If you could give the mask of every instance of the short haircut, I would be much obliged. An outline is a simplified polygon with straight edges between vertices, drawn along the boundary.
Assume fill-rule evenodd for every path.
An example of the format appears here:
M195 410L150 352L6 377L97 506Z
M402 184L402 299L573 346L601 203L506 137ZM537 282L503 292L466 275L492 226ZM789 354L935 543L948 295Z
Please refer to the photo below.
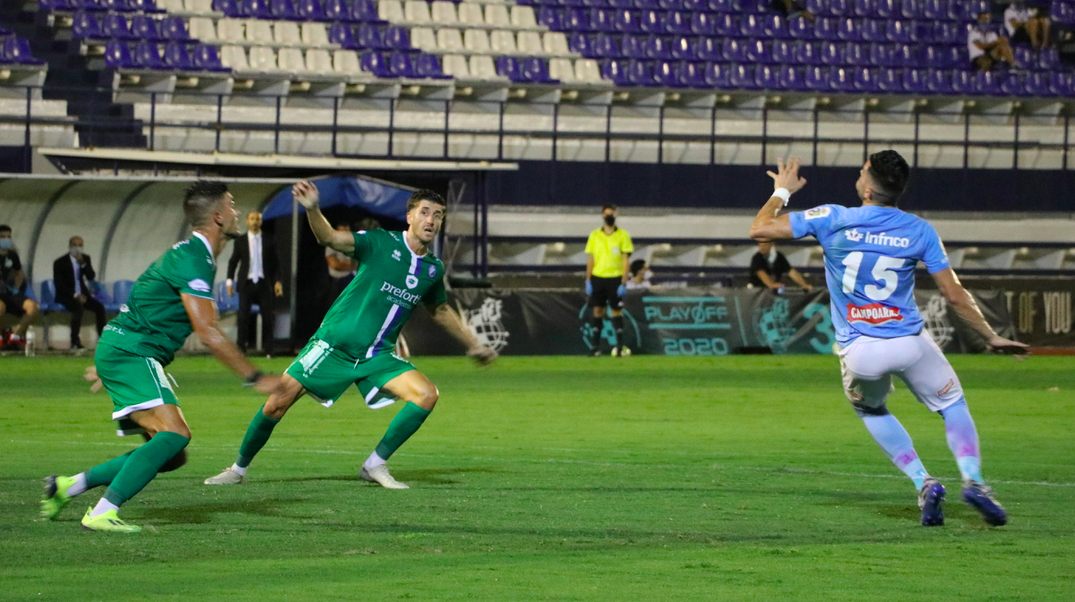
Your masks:
M228 193L227 185L222 182L206 180L198 180L186 190L183 205L185 217L192 227L197 228L207 225L213 213L219 210L222 198Z
M629 267L629 274L638 274L641 269L646 266L646 261L643 259L637 259L632 261Z
M618 206L614 204L610 203L606 204L602 207L602 213L607 210L618 211Z
M432 190L424 189L419 189L410 196L407 202L407 211L408 213L416 207L423 201L428 201L432 203L440 205L447 208L446 202L442 196Z
M872 191L881 197L877 201L887 205L894 206L907 187L910 175L910 167L901 155L893 150L885 150L873 154L869 157L870 167L868 171L874 184Z
M11 227L5 224L0 224L0 233L4 232L8 232L8 233L12 232L12 231Z
M78 235L73 235L69 240L69 244L70 244L76 239L82 239L82 237Z

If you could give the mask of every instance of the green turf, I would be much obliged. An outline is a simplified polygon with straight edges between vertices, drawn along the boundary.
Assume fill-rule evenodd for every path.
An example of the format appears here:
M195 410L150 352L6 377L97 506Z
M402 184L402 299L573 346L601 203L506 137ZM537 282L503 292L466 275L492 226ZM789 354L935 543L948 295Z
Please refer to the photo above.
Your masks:
M187 467L161 476L120 512L149 531L134 537L79 532L78 518L98 497L94 491L72 503L55 523L35 522L42 475L71 474L132 448L132 442L114 437L107 397L89 394L79 376L88 359L0 358L0 600L398 600L890 600L1070 600L1075 598L1075 378L1071 359L1040 357L1019 363L1005 357L954 357L982 437L984 472L1013 516L1009 526L992 530L959 501L958 474L945 444L942 421L898 389L889 404L911 433L925 465L948 486L947 524L942 528L920 528L913 486L886 460L847 405L839 388L838 367L833 357L625 358L503 358L493 369L477 371L462 358L416 359L443 392L438 407L421 431L390 461L394 475L413 489L393 492L355 481L356 471L397 410L368 411L353 393L329 411L304 400L284 420L240 487L206 487L200 481L230 464L250 418L263 400L209 358L180 358L169 368L194 435ZM265 368L283 369L282 361L263 362Z

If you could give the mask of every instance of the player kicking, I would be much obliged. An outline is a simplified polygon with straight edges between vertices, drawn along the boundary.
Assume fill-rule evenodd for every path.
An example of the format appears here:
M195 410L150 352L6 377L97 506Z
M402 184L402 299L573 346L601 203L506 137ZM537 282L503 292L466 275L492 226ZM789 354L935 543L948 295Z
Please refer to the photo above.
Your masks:
M798 174L800 161L794 158L778 164L778 174L769 173L777 189L753 221L750 237L761 240L791 239L814 235L824 249L826 273L846 395L876 441L896 466L911 478L918 489L923 526L942 525L945 488L925 471L907 432L885 406L893 373L901 378L920 402L944 417L948 443L963 477L963 500L979 511L986 523L997 526L1006 524L1008 515L982 480L978 436L958 379L952 367L928 333L914 299L915 267L921 259L941 293L962 320L979 333L993 350L1025 353L1026 345L998 336L987 322L970 294L965 290L951 268L941 240L928 222L895 207L907 184L910 168L897 152L888 150L873 154L862 169L855 186L863 206L852 208L828 204L802 212L778 215L790 197L807 183Z
M281 391L272 394L252 420L239 449L236 462L219 475L204 480L207 485L230 485L244 482L248 467L290 407L307 392L328 408L354 383L370 408L380 408L400 398L406 403L393 420L383 438L361 468L359 478L392 489L408 489L388 473L385 461L419 429L434 408L439 394L437 388L414 366L393 352L398 335L417 303L427 306L435 320L468 348L467 354L485 365L496 359L498 353L480 343L446 302L443 265L428 249L440 230L446 213L445 201L437 194L427 190L416 191L407 202L407 231L370 230L356 233L334 230L320 211L318 189L304 180L293 187L293 195L306 209L308 220L319 243L356 259L360 265L357 274L331 307L318 331L284 373Z
M41 515L52 521L72 498L98 486L107 485L103 498L83 516L81 524L84 530L129 533L138 533L141 528L118 519L117 509L144 488L160 472L176 469L185 462L185 448L192 437L164 368L193 331L222 363L246 379L247 384L266 394L278 389L280 377L262 375L219 330L217 308L212 293L217 257L229 241L239 235L239 215L232 196L223 183L200 181L188 188L183 203L184 212L194 231L190 239L176 244L139 277L119 315L106 326L95 352L95 366L87 369L87 380L93 382L92 390L106 389L114 403L113 419L119 421L120 434L142 433L148 440L143 446L72 477L47 476Z

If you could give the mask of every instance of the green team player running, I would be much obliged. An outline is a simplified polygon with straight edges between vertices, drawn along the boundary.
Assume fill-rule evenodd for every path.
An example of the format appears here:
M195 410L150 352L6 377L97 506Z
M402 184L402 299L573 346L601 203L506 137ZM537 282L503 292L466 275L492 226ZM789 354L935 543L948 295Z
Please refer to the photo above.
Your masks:
M221 362L262 393L271 393L280 387L280 377L262 375L219 329L217 307L212 294L217 257L229 241L239 235L239 213L225 184L200 180L187 190L183 203L184 214L194 229L191 238L176 244L139 277L119 315L106 326L96 350L94 366L87 369L86 380L93 382L92 391L105 387L114 404L113 419L119 421L119 435L141 433L148 441L139 448L76 475L46 477L41 516L52 521L73 497L100 485L108 486L102 499L84 515L81 524L84 530L129 533L138 533L142 528L122 521L116 516L119 507L143 489L159 472L176 469L185 462L185 448L192 437L164 368L193 331Z
M282 390L273 393L251 421L234 464L219 475L204 480L207 485L243 484L249 465L290 407L307 392L325 406L330 406L354 383L370 408L384 407L397 399L407 402L392 421L383 438L361 468L359 478L392 489L408 489L389 474L385 461L418 430L434 408L440 393L424 374L393 352L398 335L417 303L427 306L434 320L468 348L467 354L485 366L497 358L496 351L480 343L446 302L443 264L428 251L447 214L444 200L433 191L419 190L410 197L407 206L407 231L399 232L380 230L353 232L334 230L320 210L318 189L304 180L293 187L293 195L306 209L308 220L319 243L356 259L360 265L357 274L331 307L319 329L283 375Z

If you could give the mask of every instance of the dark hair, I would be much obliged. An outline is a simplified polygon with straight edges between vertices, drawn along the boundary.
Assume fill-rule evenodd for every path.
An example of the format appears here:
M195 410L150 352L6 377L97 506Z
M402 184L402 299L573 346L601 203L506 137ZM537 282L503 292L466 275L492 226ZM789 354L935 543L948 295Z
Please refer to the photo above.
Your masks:
M12 232L12 231L11 227L5 224L0 224L0 232Z
M602 207L602 213L606 210L618 211L618 206L614 204L610 203L606 204Z
M636 259L630 263L629 270L630 275L637 275L642 269L646 265L646 261L643 259Z
M222 182L206 180L198 180L186 190L183 205L184 213L187 220L194 229L207 225L213 213L219 209L222 198L228 193L227 185Z
M412 194L408 200L407 205L407 211L408 213L423 201L428 201L432 203L447 207L446 202L442 196L432 190L424 189L419 189Z
M870 165L868 172L874 184L873 193L881 198L875 199L883 204L894 206L907 187L910 174L910 167L900 154L893 150L885 150L873 154L869 157Z

